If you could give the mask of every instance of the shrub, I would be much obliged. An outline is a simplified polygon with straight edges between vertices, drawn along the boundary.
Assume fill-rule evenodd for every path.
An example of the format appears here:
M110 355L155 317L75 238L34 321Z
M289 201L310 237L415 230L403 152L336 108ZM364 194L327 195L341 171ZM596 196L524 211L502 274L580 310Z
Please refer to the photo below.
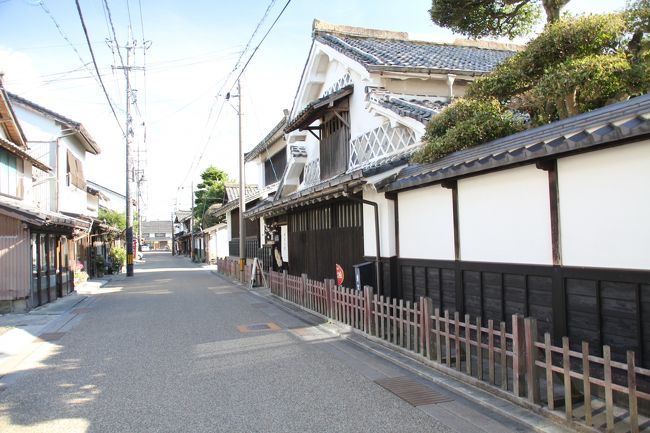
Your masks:
M426 163L434 161L454 152L497 139L524 130L525 126L522 118L516 116L510 111L504 110L497 100L488 98L483 100L467 99L458 99L430 121L427 125L423 140L426 144L413 156L413 162L420 163Z
M113 272L118 273L126 263L126 252L125 248L121 247L112 247L109 252L109 256L111 260L112 264L112 268Z

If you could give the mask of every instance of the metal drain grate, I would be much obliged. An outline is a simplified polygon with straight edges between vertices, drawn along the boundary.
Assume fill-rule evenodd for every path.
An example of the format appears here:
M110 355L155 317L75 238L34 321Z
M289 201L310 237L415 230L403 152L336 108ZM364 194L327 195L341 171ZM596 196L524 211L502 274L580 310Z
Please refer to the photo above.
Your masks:
M404 400L413 406L421 406L431 404L436 404L453 401L452 399L435 391L412 378L403 376L405 377L399 377L375 380L376 383Z
M38 336L39 339L43 341L55 341L61 339L65 334L65 332L53 332L51 333L44 333Z

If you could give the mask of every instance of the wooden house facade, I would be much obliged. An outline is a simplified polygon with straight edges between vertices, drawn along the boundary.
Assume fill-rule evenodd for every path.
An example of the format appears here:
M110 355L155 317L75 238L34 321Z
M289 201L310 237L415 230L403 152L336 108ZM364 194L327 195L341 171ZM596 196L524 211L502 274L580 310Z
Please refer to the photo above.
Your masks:
M73 265L76 261L74 238L90 230L92 222L39 207L35 202L33 178L40 176L47 177L55 170L47 163L31 154L32 150L6 91L0 82L0 159L0 312L25 311L65 295L73 290Z
M511 46L497 45L488 47L465 41L448 44L414 40L406 33L340 26L314 21L313 42L290 115L284 129L287 146L285 171L273 200L264 202L247 212L247 218L263 218L266 226L280 242L284 266L293 274L305 273L316 279L342 277L342 284L354 286L354 265L370 261L381 263L379 286L390 288L396 265L396 253L393 233L394 207L377 189L398 172L419 147L426 121L446 106L453 97L462 95L468 83L486 73L514 53Z
M608 344L614 353L624 354L626 350L635 350L638 365L650 366L650 236L650 170L650 95L646 95L452 154L431 164L409 166L382 190L395 207L395 234L397 254L397 294L407 300L429 295L438 308L498 322L516 314L537 318L539 332L550 332L557 341L566 335L576 344L586 340L594 349Z

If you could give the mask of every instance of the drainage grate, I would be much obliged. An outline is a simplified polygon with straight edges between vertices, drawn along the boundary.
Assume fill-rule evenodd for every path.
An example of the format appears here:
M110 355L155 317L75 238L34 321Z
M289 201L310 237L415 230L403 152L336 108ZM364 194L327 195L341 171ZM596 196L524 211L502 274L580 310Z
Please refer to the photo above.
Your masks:
M435 404L453 401L453 399L441 394L422 384L413 378L404 376L402 377L379 379L374 382L396 395L410 404L414 406L421 406L431 404Z
M258 331L276 331L281 329L279 326L271 322L266 323L261 323L246 325L240 325L236 327L240 332L244 333Z
M55 341L61 339L65 334L65 332L53 332L51 333L44 333L38 336L39 339L43 341Z

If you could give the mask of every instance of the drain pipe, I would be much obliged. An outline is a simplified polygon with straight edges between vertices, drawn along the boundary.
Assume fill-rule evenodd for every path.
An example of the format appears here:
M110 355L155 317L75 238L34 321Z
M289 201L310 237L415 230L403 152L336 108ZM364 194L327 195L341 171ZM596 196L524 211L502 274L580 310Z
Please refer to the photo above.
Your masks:
M348 190L343 190L343 196L352 201L372 206L374 209L375 231L376 256L375 260L376 270L376 294L382 293L381 288L382 288L380 274L380 256L381 258L380 249L379 219L378 203L363 199L358 198L351 195Z

